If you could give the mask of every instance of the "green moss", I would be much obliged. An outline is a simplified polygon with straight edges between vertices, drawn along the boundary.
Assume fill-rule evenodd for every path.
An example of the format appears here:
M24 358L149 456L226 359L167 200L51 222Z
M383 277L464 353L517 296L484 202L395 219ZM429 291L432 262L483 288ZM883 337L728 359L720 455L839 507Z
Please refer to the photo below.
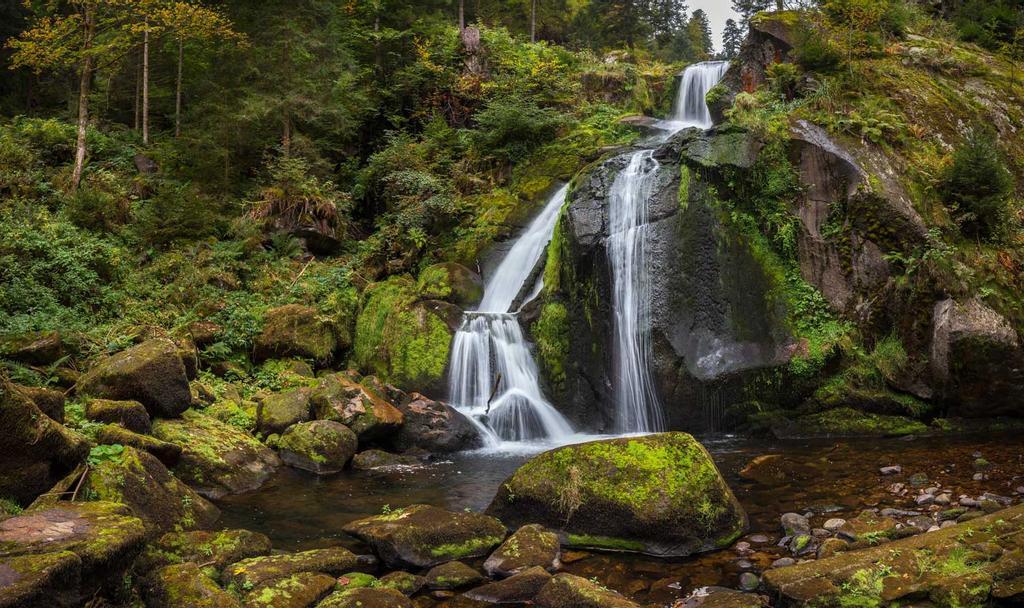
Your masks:
M544 305L540 316L532 327L533 336L537 346L541 365L544 370L549 381L558 386L565 381L570 347L570 333L568 312L565 306L558 302L551 302Z
M689 167L684 164L680 164L680 184L678 194L680 209L685 211L689 205L690 191L690 185L691 173Z
M850 408L839 408L801 417L794 421L798 434L808 436L898 436L927 433L928 427L921 422L898 416L881 415L864 412Z
M430 555L436 558L444 558L450 560L456 560L475 555L501 543L504 537L500 536L481 536L473 538L461 543L442 544L430 548Z
M423 270L420 274L418 278L416 289L420 296L426 298L444 300L452 293L452 288L448 271L444 265L433 265Z
M632 540L626 539L593 535L567 534L566 541L569 546L584 548L602 549L612 551L625 551L642 552L645 548L644 543Z

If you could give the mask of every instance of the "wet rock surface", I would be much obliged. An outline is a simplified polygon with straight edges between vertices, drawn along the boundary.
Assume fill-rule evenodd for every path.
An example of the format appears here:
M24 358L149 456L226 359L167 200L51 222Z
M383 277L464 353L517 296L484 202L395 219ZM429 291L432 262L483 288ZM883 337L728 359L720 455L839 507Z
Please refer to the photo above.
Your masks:
M192 400L186 368L177 345L168 339L152 339L109 357L95 364L78 382L79 393L110 400L132 400L140 402L153 417L176 417L189 408Z

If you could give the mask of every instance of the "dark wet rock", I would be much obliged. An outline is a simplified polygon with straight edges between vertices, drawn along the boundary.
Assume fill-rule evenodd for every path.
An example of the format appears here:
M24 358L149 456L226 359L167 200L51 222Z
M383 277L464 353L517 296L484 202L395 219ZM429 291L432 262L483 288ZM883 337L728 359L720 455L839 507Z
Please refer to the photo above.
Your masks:
M704 131L699 129L687 129L673 137L667 148L674 153L677 148L687 163L705 167L719 168L726 167L742 169L751 169L755 163L762 144L754 135L746 131L738 129Z
M336 590L343 590L361 588L375 587L379 585L379 579L370 574L361 572L351 572L338 577L336 584Z
M845 550L849 547L849 543L841 539L835 538L831 538L823 541L818 548L816 555L818 559L825 559Z
M399 567L408 566L425 568L453 560L484 556L503 541L506 533L504 525L495 518L472 512L451 512L429 505L414 505L388 513L352 522L344 526L343 530L370 545L388 567Z
M347 426L363 441L389 435L400 428L404 421L403 413L390 404L376 391L357 382L344 373L337 373L323 377L311 393L310 399L316 419L336 421Z
M769 606L767 598L757 595L719 587L706 587L697 590L687 598L674 604L674 608L761 608Z
M0 427L4 434L0 447L0 496L26 504L47 490L79 464L89 452L89 446L85 438L71 431L44 414L29 397L0 376Z
M793 555L800 556L816 553L817 545L815 538L808 534L796 534L791 539L788 545Z
M49 366L56 362L64 356L64 349L61 334L55 331L40 331L15 334L7 334L0 336L0 359L8 359L30 365L43 366Z
M135 571L143 574L169 565L193 562L218 572L228 565L245 559L269 554L272 548L270 540L263 534L242 529L207 531L170 532L150 544L136 562Z
M482 300L484 284L480 275L460 264L449 262L436 264L425 268L419 276L417 287L422 298L428 300L443 300L467 309L475 307Z
M391 444L398 450L422 449L435 454L443 454L481 447L483 442L472 422L462 414L446 403L432 400L418 393L412 393L405 399L397 403L398 409L404 414L404 424L391 439Z
M486 584L465 593L464 595L470 599L485 602L489 604L515 604L531 602L552 577L545 568L538 566L527 569L503 580Z
M340 423L327 420L318 420L293 425L282 435L278 443L279 454L283 462L290 466L319 474L332 474L341 471L353 456L357 448L357 439L355 434L347 427Z
M254 355L257 361L286 357L308 358L323 363L330 361L338 345L336 334L332 322L320 316L316 309L296 304L292 304L269 310L266 314L263 330L254 340Z
M507 577L534 567L542 567L553 572L559 569L561 565L560 559L561 547L557 534L535 524L522 526L501 544L488 558L483 565L484 570L492 577Z
M552 577L539 592L535 599L535 604L543 608L639 608L639 605L625 598L617 592L608 589L596 583L580 577L563 573Z
M149 340L98 362L78 382L79 393L99 398L114 400L133 400L142 403L153 417L176 417L189 408L192 399L186 369L178 346L170 340L157 338Z
M179 420L157 420L153 426L153 435L159 439L178 445L183 449L180 463L175 469L176 475L207 498L216 499L229 494L251 491L261 486L281 463L274 452L242 430L195 411L187 411Z
M351 571L373 565L376 561L366 556L358 556L350 551L341 547L324 548L294 553L254 557L242 560L225 567L221 575L221 581L225 586L234 584L237 589L253 588L269 581L301 572L318 572L338 576Z
M797 562L793 557L783 557L775 560L771 563L771 567L776 568L785 567L793 565Z
M216 582L201 571L194 562L164 567L148 577L145 594L147 608L181 608L187 606L191 608L240 608L241 604L234 597L217 586Z
M902 472L902 467L899 465L894 465L890 466L886 466L879 469L880 474L885 475L894 475L898 474Z
M151 420L149 414L143 405L136 401L117 401L102 399L93 399L88 402L85 409L85 416L92 421L119 425L132 432L144 434L151 432Z
M392 470L398 468L416 466L421 465L423 462L418 456L395 454L376 449L372 449L357 453L352 459L352 469L357 470L371 471L374 470Z
M8 594L16 593L22 597L37 597L56 575L60 574L60 588L54 596L44 596L46 600L69 599L69 606L82 605L107 584L119 584L124 574L144 547L145 529L142 521L132 516L126 506L106 502L62 503L58 507L29 510L17 516L0 521L0 605L20 606ZM46 603L27 606L50 606Z
M766 485L780 485L812 479L820 474L819 470L812 465L796 461L778 454L768 454L755 457L739 472L740 476L745 479Z
M782 528L787 536L791 536L801 534L809 534L811 529L809 519L803 515L796 513L787 513L782 515L780 519Z
M220 516L219 509L172 475L164 465L151 454L126 446L119 455L91 465L81 489L81 495L95 497L101 500L124 504L145 523L148 535L153 537L176 528L185 530L212 526Z
M739 588L744 591L752 591L757 589L760 583L760 578L755 574L748 572L746 572L740 575L739 584Z
M97 443L111 445L121 445L144 451L154 456L167 467L173 468L180 462L182 450L180 446L157 439L149 435L144 435L127 430L117 425L110 424L102 426L96 432Z
M896 529L898 522L892 518L883 516L871 511L864 511L856 517L849 520L839 528L838 533L843 538L853 541L886 536Z
M522 466L502 485L487 511L513 527L535 522L560 532L564 545L645 553L662 556L684 556L706 550L728 546L746 530L746 515L701 444L686 433L666 433L642 437L605 440L559 448L539 455Z
M381 587L397 590L407 596L411 596L415 594L426 585L426 579L422 576L415 575L404 571L394 571L384 576L379 579Z
M425 575L427 585L430 589L439 590L453 590L475 585L485 580L485 577L476 570L459 561L452 561L431 568Z
M259 586L245 596L242 603L245 608L311 608L333 591L336 581L333 577L323 574L311 572L301 572Z
M357 588L332 593L318 605L318 608L413 608L412 602L400 592L393 589L383 588Z
M890 437L904 436L928 433L928 427L922 422L901 416L881 415L846 407L842 407L804 416L777 420L772 427L773 434L780 439Z
M60 423L64 423L65 417L65 396L62 391L49 388L39 387L19 387L17 388L26 396L45 414L53 420Z
M932 371L944 397L951 405L955 415L971 418L1007 415L1021 416L1024 400L1024 351L1019 337L1010 322L976 298L963 302L947 299L936 304L934 309L931 348L931 361Z
M299 388L269 395L260 399L256 412L256 427L259 432L267 435L284 433L291 426L299 423L306 422L312 419L312 408L310 402L310 389L304 388Z

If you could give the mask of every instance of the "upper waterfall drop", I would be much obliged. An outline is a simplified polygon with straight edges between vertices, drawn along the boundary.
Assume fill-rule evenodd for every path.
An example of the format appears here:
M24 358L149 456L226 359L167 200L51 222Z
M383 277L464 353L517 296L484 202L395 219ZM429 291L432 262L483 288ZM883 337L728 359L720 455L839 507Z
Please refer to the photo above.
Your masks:
M698 127L704 129L710 128L713 123L705 98L710 90L721 81L730 65L729 61L712 61L694 64L684 69L672 113L668 118L670 121L682 123L684 127Z

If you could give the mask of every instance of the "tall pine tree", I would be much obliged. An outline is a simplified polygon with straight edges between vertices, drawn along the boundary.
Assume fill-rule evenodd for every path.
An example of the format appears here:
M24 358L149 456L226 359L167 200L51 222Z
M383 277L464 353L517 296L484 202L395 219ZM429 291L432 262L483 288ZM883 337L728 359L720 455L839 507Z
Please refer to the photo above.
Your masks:
M700 59L707 59L713 55L714 49L710 24L709 20L705 11L701 9L697 9L693 13L687 26L688 33L691 43L691 47Z
M725 24L722 39L722 48L723 54L726 58L731 59L737 56L743 39L743 33L734 19L728 19Z
M740 26L742 31L746 32L749 26L750 19L756 14L769 9L773 5L773 0L732 0L732 6L734 11L740 15Z

